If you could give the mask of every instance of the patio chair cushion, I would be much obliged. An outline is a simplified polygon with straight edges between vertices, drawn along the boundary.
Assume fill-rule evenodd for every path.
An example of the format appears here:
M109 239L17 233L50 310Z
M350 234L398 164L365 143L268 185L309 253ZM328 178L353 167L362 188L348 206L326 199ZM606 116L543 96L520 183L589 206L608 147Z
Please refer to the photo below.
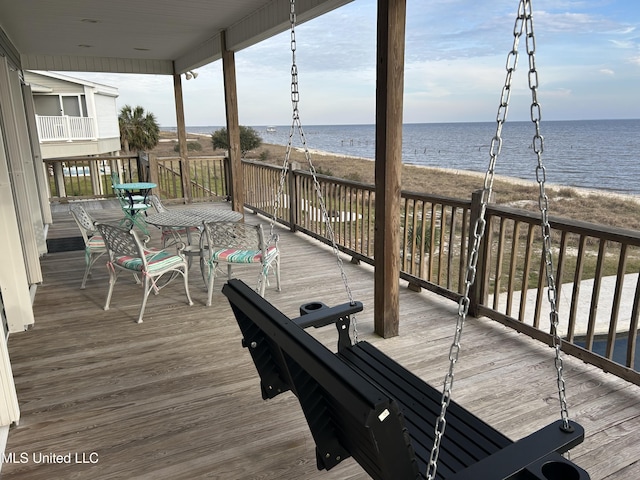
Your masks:
M262 260L262 252L259 250L240 250L231 248L229 249L222 249L212 252L211 257L214 262L221 261L232 263L260 263ZM266 255L268 259L277 252L276 246L272 246L267 249Z
M88 250L100 250L104 251L106 248L104 240L102 236L100 235L95 235L91 237L90 237L87 242L86 247Z
M150 249L145 251L145 255L147 260L148 271L151 272L169 268L184 261L181 257L170 252L162 250ZM143 265L142 258L125 255L115 257L115 263L120 266L127 269L141 272Z

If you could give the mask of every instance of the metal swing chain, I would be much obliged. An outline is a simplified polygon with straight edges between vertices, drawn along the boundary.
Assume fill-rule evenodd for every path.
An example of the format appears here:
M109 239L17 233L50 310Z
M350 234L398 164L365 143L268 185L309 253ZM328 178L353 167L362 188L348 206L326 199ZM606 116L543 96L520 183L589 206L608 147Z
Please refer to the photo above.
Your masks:
M520 4L524 3L525 15L526 45L529 62L528 82L532 97L531 110L531 120L535 125L535 133L532 144L534 152L537 156L536 179L539 186L539 207L541 214L541 230L543 242L543 252L547 285L547 294L550 307L550 323L553 340L553 347L555 351L555 365L557 376L557 384L560 406L560 413L564 430L571 431L566 395L566 389L563 372L563 362L561 354L562 339L558 331L559 317L557 310L557 292L552 258L551 237L551 229L548 217L548 209L549 199L545 192L546 176L546 169L543 163L542 156L544 149L544 140L540 133L541 108L537 100L538 74L535 63L535 38L532 19L531 0L522 0Z
M531 118L535 125L536 132L533 141L533 148L537 156L536 179L539 185L539 205L541 213L541 222L543 241L543 251L548 289L548 300L551 308L550 319L554 347L558 389L561 407L561 416L564 429L570 430L562 360L560 353L562 340L558 332L557 292L555 284L551 251L550 228L548 217L548 198L545 192L546 170L542 161L544 146L543 138L540 134L541 109L537 99L538 74L535 64L535 37L533 27L531 0L520 0L514 30L514 41L512 51L508 54L506 67L507 73L501 96L501 101L498 111L496 133L491 142L489 167L486 173L482 195L480 215L475 224L474 231L474 240L468 263L464 297L459 302L458 317L456 331L449 355L450 366L444 382L441 411L436 424L434 442L427 470L427 478L431 480L435 478L440 445L446 425L445 414L451 398L451 391L454 377L453 370L458 359L462 330L470 304L469 293L475 279L479 247L486 226L485 215L493 184L495 164L502 145L501 131L507 116L511 87L512 76L517 64L519 40L525 26L527 52L529 59L529 87L532 93Z
M276 217L280 209L287 173L289 169L294 133L297 128L309 169L313 179L314 188L317 196L325 226L327 236L331 243L332 248L350 304L355 303L344 267L335 238L334 230L331 224L319 181L317 177L317 173L312 161L300 119L298 106L300 98L298 80L298 70L296 62L296 42L295 27L297 21L295 7L295 0L290 0L291 48L292 56L291 79L292 124L289 132L289 136L279 182L278 190L274 207L274 213L271 224L271 235L273 235L273 229ZM358 343L358 336L356 316L352 313L351 322L353 329L353 342Z

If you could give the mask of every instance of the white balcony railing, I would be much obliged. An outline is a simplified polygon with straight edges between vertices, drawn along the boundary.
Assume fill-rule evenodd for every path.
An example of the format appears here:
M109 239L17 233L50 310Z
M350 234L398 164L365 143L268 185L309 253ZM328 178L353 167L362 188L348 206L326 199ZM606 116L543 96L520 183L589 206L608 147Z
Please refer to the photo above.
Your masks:
M55 116L42 116L36 115L38 134L40 142L49 141L66 141L70 142L76 140L92 140L96 139L93 117Z

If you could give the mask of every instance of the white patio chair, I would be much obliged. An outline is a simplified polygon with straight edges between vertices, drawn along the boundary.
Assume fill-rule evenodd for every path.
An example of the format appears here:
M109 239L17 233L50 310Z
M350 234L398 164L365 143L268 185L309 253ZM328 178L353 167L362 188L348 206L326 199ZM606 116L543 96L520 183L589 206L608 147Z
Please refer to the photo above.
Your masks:
M91 274L91 269L97 260L107 252L106 246L102 236L98 234L94 225L95 221L87 212L82 205L76 204L70 205L70 213L73 217L79 228L85 245L85 258L86 266L81 286L81 290L85 288L87 279Z
M193 305L188 288L188 269L187 262L180 249L177 254L158 249L145 247L149 237L145 237L144 242L140 240L136 232L107 224L97 223L96 227L104 239L109 256L108 268L110 277L109 284L109 289L104 309L109 310L110 302L119 271L127 271L142 275L143 297L137 322L142 323L144 313L148 296L152 290L156 293L170 282L176 274L182 275L184 282L184 287L189 305ZM173 277L161 284L157 283L161 277L168 273Z
M261 270L259 276L257 289L261 296L264 296L269 270L274 269L276 278L277 291L281 291L280 272L280 254L276 235L269 242L265 241L262 224L252 225L244 223L230 222L204 222L200 248L201 254L201 268L205 282L208 287L207 307L211 305L216 269L219 264L227 264L227 277L231 279L233 264L257 264Z

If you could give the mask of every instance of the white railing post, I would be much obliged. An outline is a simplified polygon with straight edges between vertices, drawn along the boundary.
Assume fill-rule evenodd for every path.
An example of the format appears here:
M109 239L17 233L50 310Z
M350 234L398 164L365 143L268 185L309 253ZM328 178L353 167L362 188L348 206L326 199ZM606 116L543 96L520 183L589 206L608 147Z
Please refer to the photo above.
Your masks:
M72 142L71 127L70 120L69 116L65 115L64 117L63 115L65 133L66 141L68 142Z

